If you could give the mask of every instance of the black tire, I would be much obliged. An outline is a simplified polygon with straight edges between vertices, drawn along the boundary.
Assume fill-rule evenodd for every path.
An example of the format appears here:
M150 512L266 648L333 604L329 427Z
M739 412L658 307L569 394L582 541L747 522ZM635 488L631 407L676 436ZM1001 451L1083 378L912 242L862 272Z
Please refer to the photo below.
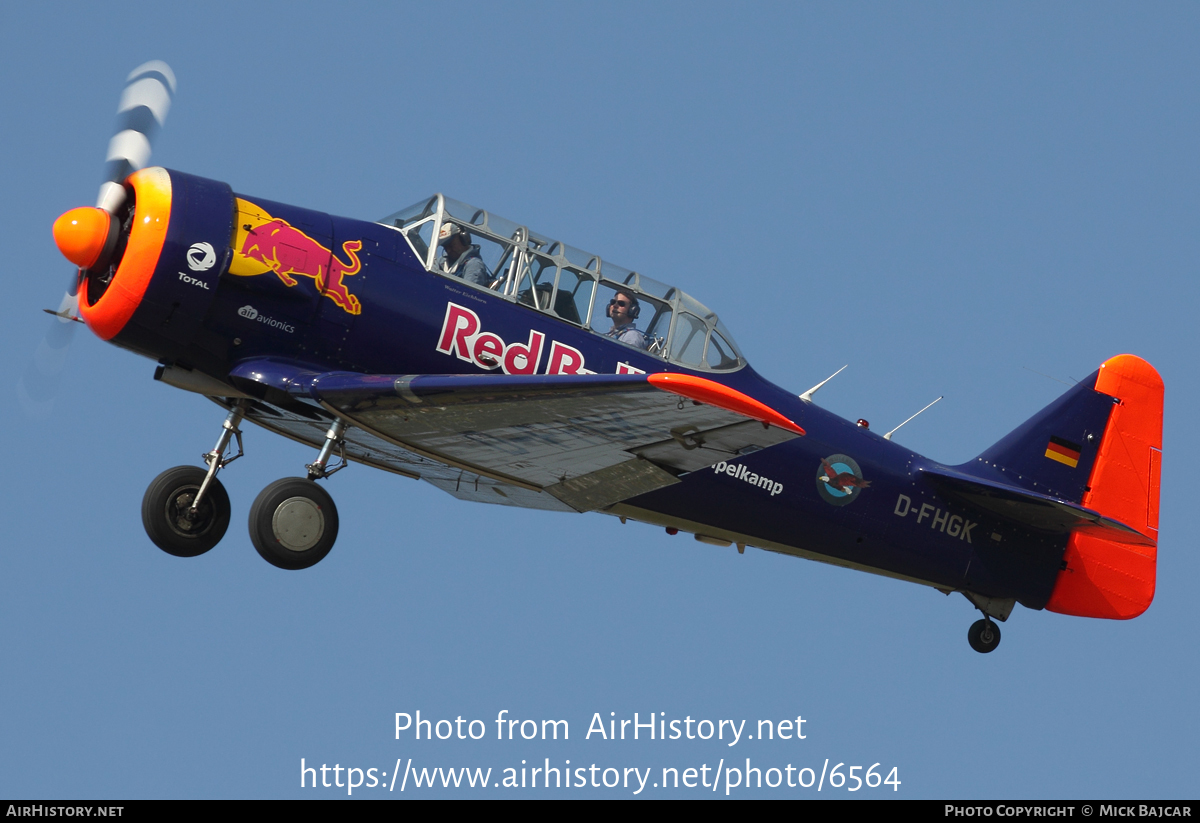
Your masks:
M203 554L217 545L223 537L229 525L231 509L228 494L218 479L214 477L195 517L188 517L187 513L207 474L207 469L190 466L179 466L165 471L152 481L143 497L142 510L143 524L147 534L154 544L168 554L178 557L193 557Z
M298 570L312 567L327 555L336 541L339 524L336 506L330 495L315 482L302 478L284 478L269 485L257 496L250 510L249 521L250 538L260 556L276 567L289 570Z
M995 623L989 620L981 619L972 624L968 633L968 640L971 648L980 653L991 653L999 644L1001 637L1000 629Z

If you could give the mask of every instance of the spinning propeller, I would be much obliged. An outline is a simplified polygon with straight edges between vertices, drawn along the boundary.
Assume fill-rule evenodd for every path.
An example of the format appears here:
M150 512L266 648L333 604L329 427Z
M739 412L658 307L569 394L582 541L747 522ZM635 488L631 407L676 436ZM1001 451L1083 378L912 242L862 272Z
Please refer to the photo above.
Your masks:
M122 222L130 216L121 212L126 203L125 177L146 166L150 158L153 140L165 122L176 88L175 76L169 66L161 61L150 61L136 68L128 77L118 105L115 130L108 147L105 179L100 188L96 206L72 209L58 218L53 225L54 240L62 254L77 267L57 311L45 310L55 317L18 384L17 395L21 406L29 416L49 413L52 408L59 377L64 367L78 318L78 289L85 271L105 271L119 259Z

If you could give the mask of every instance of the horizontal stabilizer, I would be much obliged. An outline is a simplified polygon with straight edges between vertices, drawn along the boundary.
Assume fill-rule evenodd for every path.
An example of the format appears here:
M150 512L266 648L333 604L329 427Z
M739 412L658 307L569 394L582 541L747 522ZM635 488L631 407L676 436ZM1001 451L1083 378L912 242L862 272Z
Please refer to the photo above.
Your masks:
M1117 542L1149 546L1155 542L1132 527L1096 511L1063 499L976 477L952 469L927 467L923 471L944 493L975 507L1039 531L1053 533L1084 532Z

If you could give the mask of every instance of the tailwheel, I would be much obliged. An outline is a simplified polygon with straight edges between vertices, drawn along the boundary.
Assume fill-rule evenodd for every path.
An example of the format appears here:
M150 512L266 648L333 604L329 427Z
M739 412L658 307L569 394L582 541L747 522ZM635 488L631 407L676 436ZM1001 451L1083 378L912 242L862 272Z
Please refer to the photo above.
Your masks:
M302 478L284 478L269 485L258 495L251 508L249 518L250 537L259 555L276 567L291 570L298 570L313 566L327 555L336 541L339 523L336 507L330 495L313 481Z
M968 640L971 648L980 653L988 653L992 651L999 645L1001 634L998 626L988 618L976 621L970 628L968 634Z
M165 471L153 480L145 493L142 506L142 518L147 535L162 550L176 557L194 557L209 551L223 538L229 524L231 508L228 496L221 483L214 476L209 482L202 499L195 505L208 473L205 469L189 466L180 466Z

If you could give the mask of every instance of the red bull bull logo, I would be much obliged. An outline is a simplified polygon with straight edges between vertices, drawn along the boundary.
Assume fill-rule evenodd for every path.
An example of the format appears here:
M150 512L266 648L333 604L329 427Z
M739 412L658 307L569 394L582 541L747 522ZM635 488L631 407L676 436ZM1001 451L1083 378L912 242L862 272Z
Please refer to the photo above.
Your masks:
M361 314L361 303L347 288L343 279L360 273L361 263L356 253L363 247L360 240L345 241L341 248L349 262L344 262L332 251L286 221L271 216L255 205L239 198L234 247L235 257L229 269L230 274L238 276L256 276L272 272L289 288L298 285L297 277L312 278L319 292L351 315Z

